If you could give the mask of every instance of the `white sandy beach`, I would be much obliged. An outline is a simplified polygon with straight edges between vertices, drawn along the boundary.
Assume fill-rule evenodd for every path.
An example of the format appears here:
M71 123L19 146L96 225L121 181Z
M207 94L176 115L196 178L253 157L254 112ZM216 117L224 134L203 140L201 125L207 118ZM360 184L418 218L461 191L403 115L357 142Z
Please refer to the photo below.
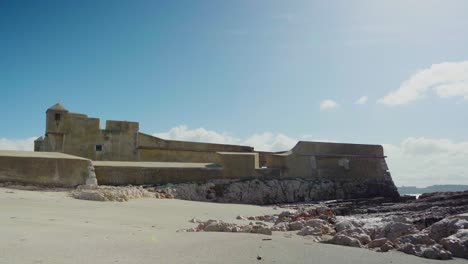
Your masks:
M174 263L362 263L442 263L441 261L425 259L397 252L379 253L364 249L316 243L306 238L294 235L290 237L281 232L276 232L271 236L252 234L201 232L196 233L176 232L177 230L197 226L187 221L194 217L202 220L217 219L235 223L237 215L251 216L279 212L271 208L247 205L217 204L165 199L138 199L127 202L101 202L78 200L68 197L67 192L52 192L28 191L0 188L0 263ZM465 263L467 260L455 259L443 263ZM265 241L261 238L273 238ZM258 261L257 256L263 257Z

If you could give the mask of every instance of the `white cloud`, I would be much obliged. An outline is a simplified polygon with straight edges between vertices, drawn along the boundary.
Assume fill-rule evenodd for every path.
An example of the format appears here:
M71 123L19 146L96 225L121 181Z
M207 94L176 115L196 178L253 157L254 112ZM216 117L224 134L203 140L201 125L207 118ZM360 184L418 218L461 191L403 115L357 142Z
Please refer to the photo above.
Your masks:
M358 104L364 104L368 102L366 101L370 99L366 96L362 96L360 97L353 103Z
M31 138L19 139L14 139L0 138L0 150L24 150L33 151L34 149L34 140L38 137L29 137Z
M320 109L323 110L328 110L333 109L339 107L339 104L336 102L332 100L328 99L321 101L320 105Z
M283 151L291 149L299 141L282 134L275 134L268 132L259 134L255 134L246 139L242 144L253 146L256 150L271 151Z
M468 99L468 61L464 61L460 62L446 62L438 64L434 64L430 67L419 71L403 82L397 90L391 92L378 100L378 103L382 103L390 106L407 104L421 98L430 90L434 90L437 95L442 98L453 97L463 97L464 99Z
M155 136L166 139L214 143L229 144L235 144L253 146L256 150L269 151L282 151L291 149L298 141L280 133L276 134L269 132L254 134L245 139L241 139L231 136L226 133L222 133L202 128L190 129L184 125L183 125L172 128L166 132L152 134Z
M397 185L405 185L426 186L436 184L468 184L468 142L454 142L448 139L437 139L420 137L416 138L410 137L396 145L388 144L384 144L385 153L388 157L387 159L393 179Z
M189 129L186 125L183 125L172 128L168 132L156 133L152 135L160 138L178 140L189 141L204 142L213 143L234 144L238 144L241 142L240 139L232 137L225 133L219 133L215 131L207 130L203 128Z
M363 96L359 98L355 101L355 104L362 105L366 103L367 103L368 99L368 98L367 96Z

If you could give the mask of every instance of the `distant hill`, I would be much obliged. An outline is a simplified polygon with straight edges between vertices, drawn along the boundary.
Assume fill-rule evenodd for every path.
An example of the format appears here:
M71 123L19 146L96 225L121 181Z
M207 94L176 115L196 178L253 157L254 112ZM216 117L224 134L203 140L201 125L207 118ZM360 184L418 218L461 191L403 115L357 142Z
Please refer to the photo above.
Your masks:
M468 185L434 185L423 188L419 188L414 186L404 186L398 187L398 190L400 194L417 194L435 192L442 192L459 191L463 191L468 190Z

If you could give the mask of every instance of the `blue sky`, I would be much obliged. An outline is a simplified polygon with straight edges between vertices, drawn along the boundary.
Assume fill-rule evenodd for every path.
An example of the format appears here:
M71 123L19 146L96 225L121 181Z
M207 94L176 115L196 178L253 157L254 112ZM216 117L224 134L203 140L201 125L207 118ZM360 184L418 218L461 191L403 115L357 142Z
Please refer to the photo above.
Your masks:
M468 133L468 28L468 1L398 1L165 1L0 1L0 110L3 114L0 136L0 148L29 149L32 138L44 134L45 109L59 101L71 111L105 119L140 121L141 131L170 138L250 144L262 149L274 149L289 146L299 139L385 144L391 170L397 183L423 186L429 183L467 183Z

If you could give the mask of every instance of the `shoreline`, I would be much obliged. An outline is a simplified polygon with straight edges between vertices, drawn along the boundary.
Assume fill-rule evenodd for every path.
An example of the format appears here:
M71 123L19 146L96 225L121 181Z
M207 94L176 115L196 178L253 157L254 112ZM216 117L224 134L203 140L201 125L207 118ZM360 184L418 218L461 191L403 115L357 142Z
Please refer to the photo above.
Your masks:
M237 215L253 215L272 214L281 212L270 206L210 203L169 199L158 199L144 198L131 200L127 202L99 202L73 199L65 191L42 192L0 188L0 231L2 235L0 239L0 263L155 263L159 262L172 263L345 263L440 263L440 261L420 258L398 252L379 253L364 249L316 243L310 238L298 236L290 233L274 232L272 236L256 234L205 232L189 233L176 231L185 228L191 228L196 225L188 221L194 217L202 220L217 219L231 222L246 223L235 219ZM446 263L465 263L464 259L454 259ZM273 240L261 240L269 237Z

